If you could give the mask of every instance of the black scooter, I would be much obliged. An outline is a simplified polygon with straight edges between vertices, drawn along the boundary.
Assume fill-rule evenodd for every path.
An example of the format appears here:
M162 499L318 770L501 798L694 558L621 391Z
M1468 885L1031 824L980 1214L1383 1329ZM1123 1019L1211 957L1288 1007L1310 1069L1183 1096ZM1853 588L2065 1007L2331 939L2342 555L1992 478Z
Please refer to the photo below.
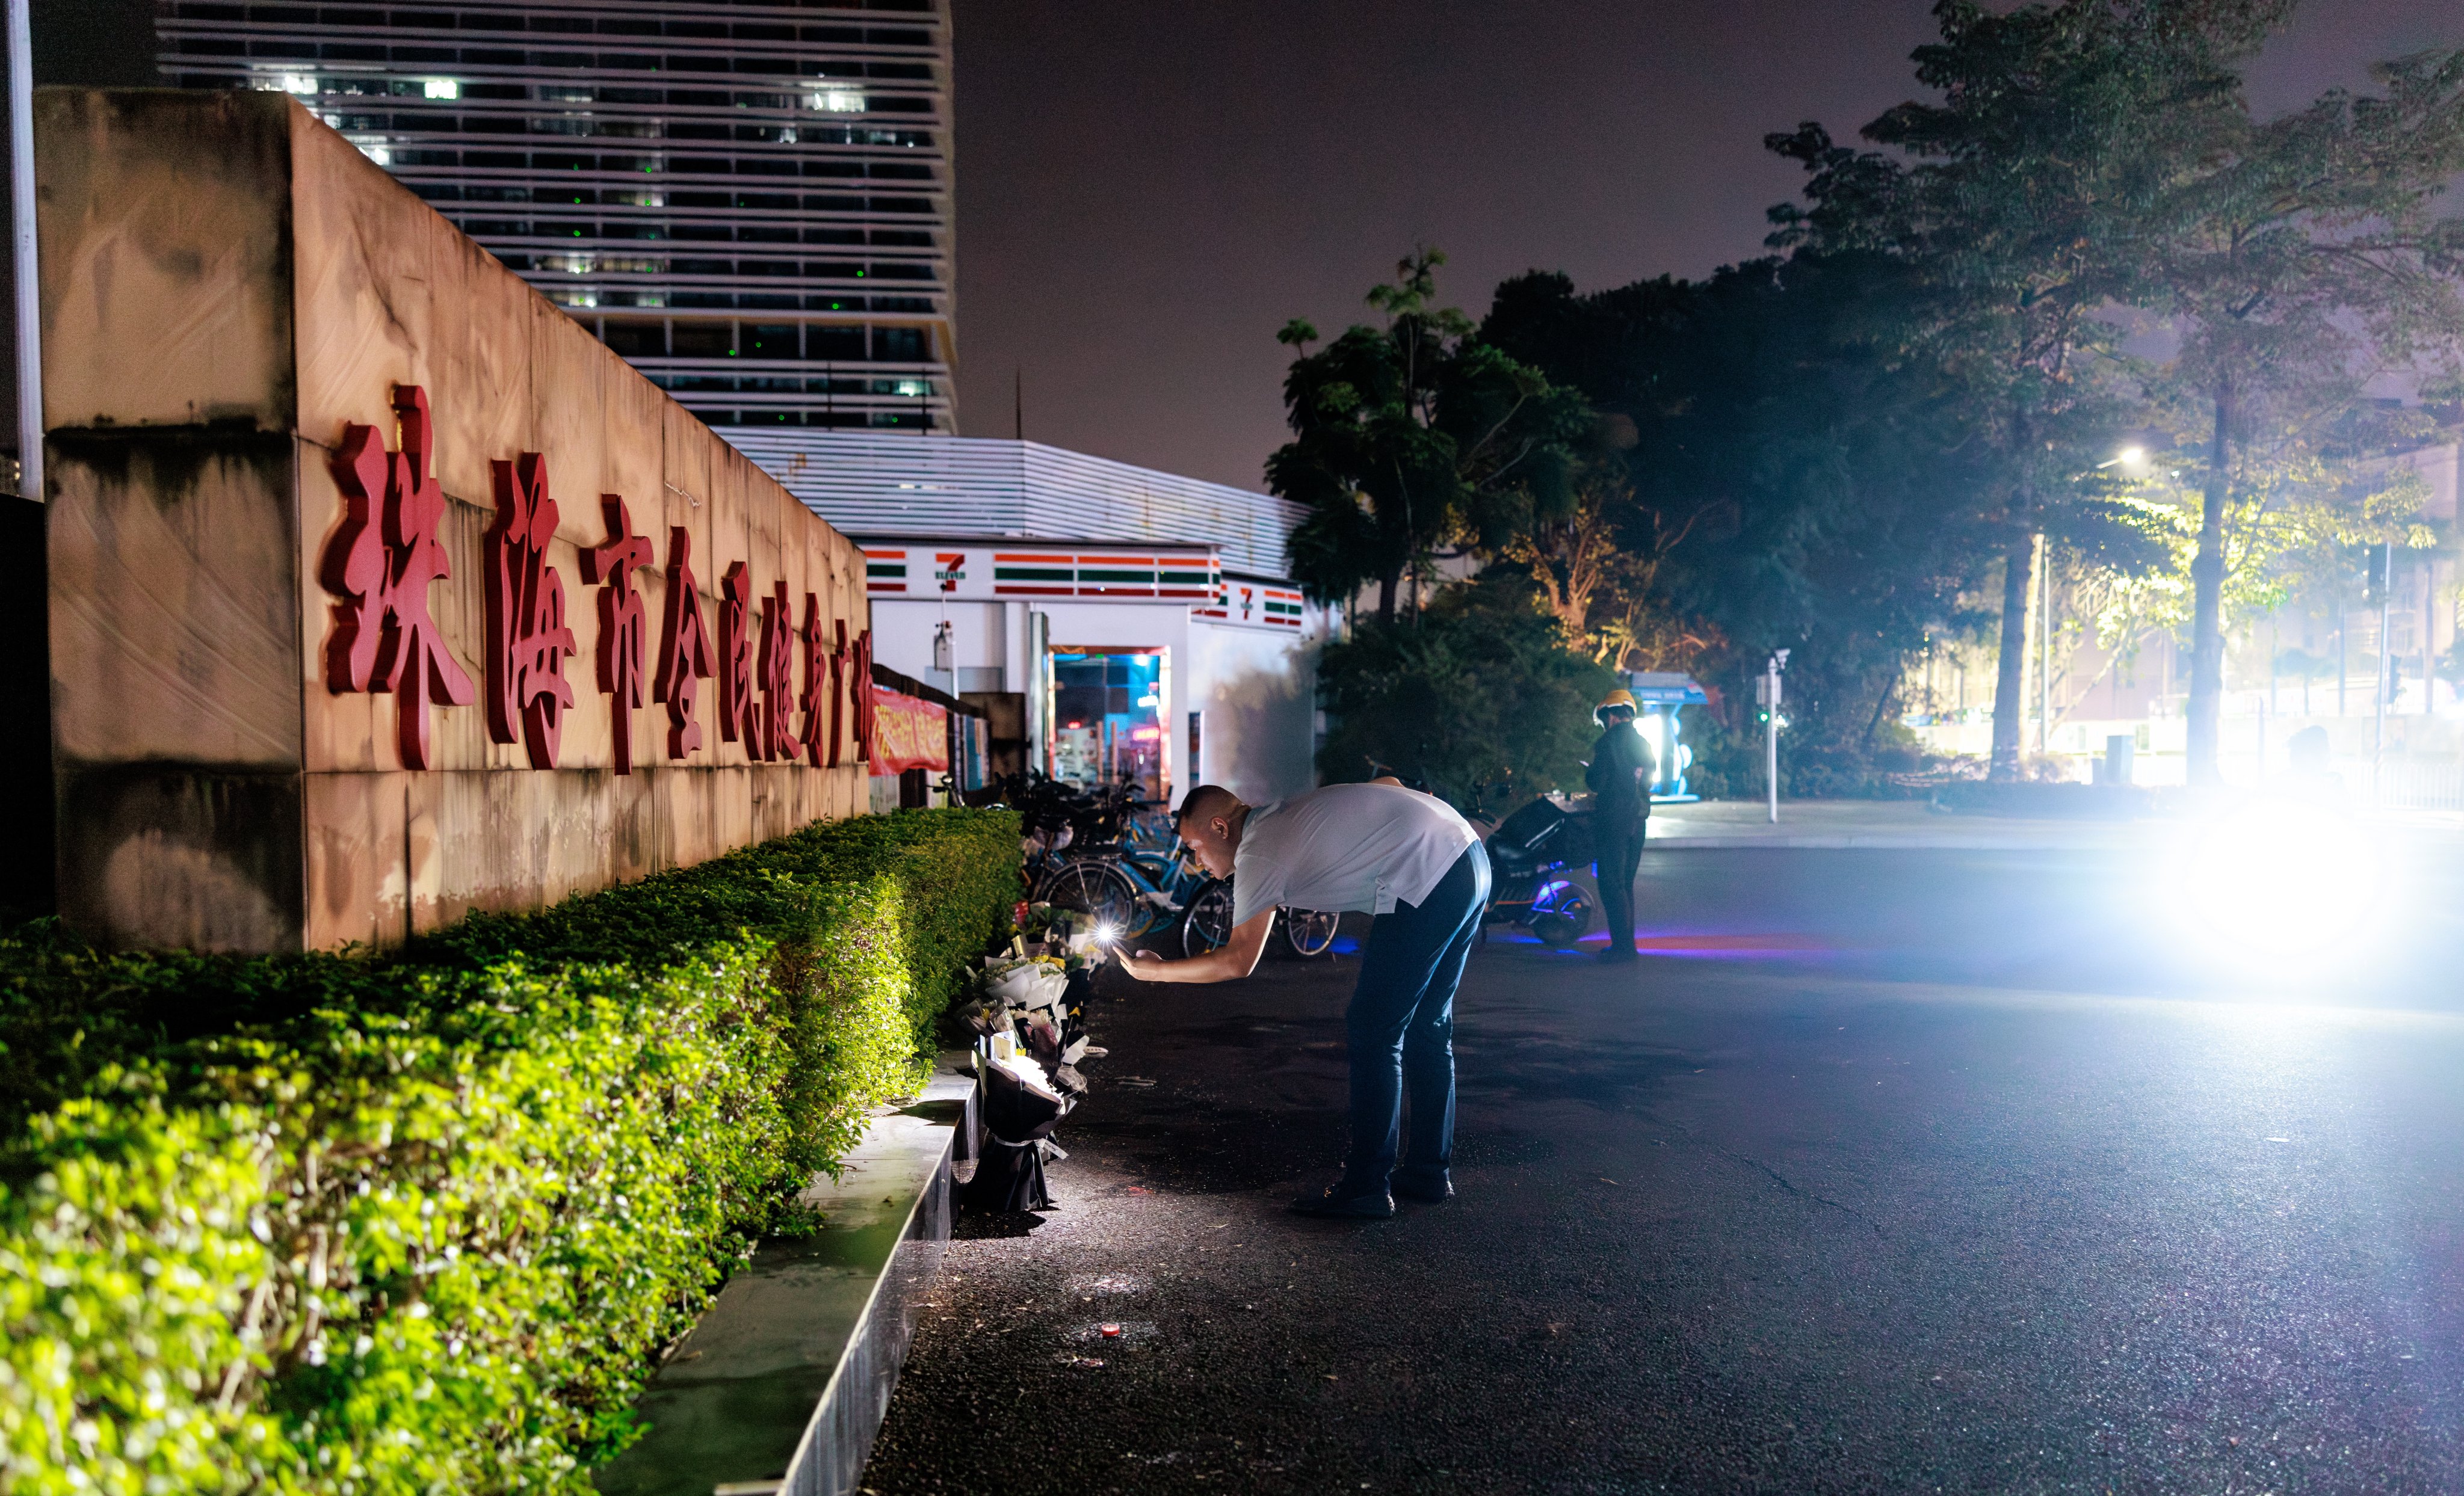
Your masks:
M1485 923L1509 923L1528 930L1543 943L1559 948L1571 947L1593 928L1599 905L1591 870L1595 856L1591 811L1569 810L1550 799L1535 799L1507 817L1488 836L1486 845L1492 871L1492 897Z

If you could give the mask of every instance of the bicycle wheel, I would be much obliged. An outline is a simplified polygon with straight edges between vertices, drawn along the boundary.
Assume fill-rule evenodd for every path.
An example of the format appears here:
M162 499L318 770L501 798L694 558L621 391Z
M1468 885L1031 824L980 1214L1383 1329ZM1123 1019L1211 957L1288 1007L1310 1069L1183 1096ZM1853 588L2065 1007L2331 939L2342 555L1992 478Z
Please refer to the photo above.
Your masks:
M1194 894L1188 905L1182 927L1182 944L1185 956L1194 957L1220 947L1228 940L1235 905L1232 888L1227 880L1210 880Z
M1040 894L1044 902L1087 917L1088 923L1115 938L1129 938L1138 932L1138 891L1125 872L1106 863L1090 859L1079 859L1065 864L1047 878Z
M1282 913L1287 939L1296 955L1308 959L1322 955L1331 948L1337 930L1338 915L1332 913L1286 908Z

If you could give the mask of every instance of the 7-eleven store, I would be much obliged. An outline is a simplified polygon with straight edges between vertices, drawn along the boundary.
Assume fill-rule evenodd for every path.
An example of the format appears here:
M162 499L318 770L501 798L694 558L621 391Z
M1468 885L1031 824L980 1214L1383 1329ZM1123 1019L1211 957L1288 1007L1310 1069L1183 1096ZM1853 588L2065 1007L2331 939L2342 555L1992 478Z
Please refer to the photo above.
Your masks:
M1156 799L1175 799L1197 782L1224 782L1254 802L1295 793L1313 785L1313 654L1327 622L1287 582L1226 573L1216 546L865 538L877 660L975 702L1013 696L1024 740L1011 752L1052 777L1091 784L1131 779Z

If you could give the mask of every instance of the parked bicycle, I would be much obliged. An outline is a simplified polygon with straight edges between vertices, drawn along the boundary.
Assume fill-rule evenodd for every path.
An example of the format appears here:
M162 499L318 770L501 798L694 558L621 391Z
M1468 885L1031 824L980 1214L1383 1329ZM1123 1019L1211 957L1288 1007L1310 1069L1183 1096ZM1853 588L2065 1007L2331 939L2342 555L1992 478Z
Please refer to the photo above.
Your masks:
M1122 844L1060 851L1037 887L1036 897L1054 906L1086 913L1099 927L1109 927L1118 938L1134 941L1186 914L1194 898L1210 880L1176 835L1166 850L1151 851Z
M1232 883L1227 879L1210 879L1192 901L1182 926L1182 944L1185 957L1194 957L1223 945L1229 940L1235 906ZM1306 959L1324 955L1332 945L1338 929L1338 917L1334 913L1284 908L1279 909L1278 922L1292 952Z

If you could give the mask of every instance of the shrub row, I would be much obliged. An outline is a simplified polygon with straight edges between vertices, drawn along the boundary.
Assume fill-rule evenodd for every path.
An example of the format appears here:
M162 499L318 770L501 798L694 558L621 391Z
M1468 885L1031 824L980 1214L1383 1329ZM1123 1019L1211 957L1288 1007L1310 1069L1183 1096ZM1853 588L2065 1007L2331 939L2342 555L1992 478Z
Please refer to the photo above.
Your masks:
M393 954L250 959L96 954L39 927L0 941L0 1055L11 1089L0 1193L0 1492L573 1491L632 1437L629 1404L659 1348L679 1334L759 1234L795 1224L795 1193L854 1140L870 1107L908 1089L965 960L1003 934L1017 889L1017 826L1005 813L925 812L835 824L525 916L479 916Z

